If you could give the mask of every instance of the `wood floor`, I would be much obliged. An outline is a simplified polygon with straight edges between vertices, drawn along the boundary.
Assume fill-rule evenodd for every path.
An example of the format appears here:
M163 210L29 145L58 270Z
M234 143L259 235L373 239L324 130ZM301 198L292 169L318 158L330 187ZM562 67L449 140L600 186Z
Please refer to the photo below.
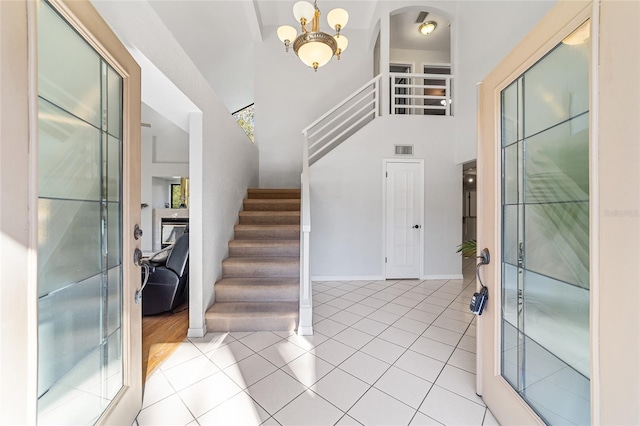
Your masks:
M142 356L143 384L149 375L166 359L171 355L186 338L188 327L188 308L186 304L174 310L174 313L168 313L152 316L142 317Z

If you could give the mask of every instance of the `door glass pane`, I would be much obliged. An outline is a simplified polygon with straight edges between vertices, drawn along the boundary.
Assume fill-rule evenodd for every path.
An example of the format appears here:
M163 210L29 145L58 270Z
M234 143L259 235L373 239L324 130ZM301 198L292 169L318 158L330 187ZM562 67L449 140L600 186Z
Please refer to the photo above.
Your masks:
M104 139L107 141L105 158L106 162L105 170L106 170L107 199L110 201L114 201L119 202L121 193L121 184L120 180L121 174L121 141L109 135Z
M561 43L534 66L525 72L524 85L524 111L525 116L524 130L527 137L556 125L561 122L585 113L589 108L589 69L590 43L588 42L572 45Z
M118 139L122 137L122 78L111 67L107 67L107 109L108 113L107 128L108 133Z
M38 23L39 33L47 36L38 36L38 88L39 96L48 100L62 109L96 127L100 129L101 115L101 89L100 78L101 60L99 55L56 13L46 3L39 3L38 12Z
M504 319L502 322L502 376L516 389L519 387L518 382L518 353L519 349L518 340L518 332L516 327Z
M544 203L588 200L589 194L589 168L583 166L588 165L589 123L589 114L583 114L527 139L526 180L526 203Z
M503 205L503 252L504 262L513 265L518 265L518 246L519 242L518 231L518 205Z
M525 267L529 270L535 271L562 281L588 289L589 285L589 206L587 202L565 203L534 204L525 206L525 226L527 234L525 245L526 258Z
M122 78L45 2L38 2L39 94L39 125L38 282L39 308L38 363L38 424L94 424L123 385L122 318L122 132ZM104 102L107 98L113 100L113 104Z
M107 204L107 219L106 223L107 233L107 267L110 268L121 264L121 237L122 233L120 211L120 204L111 202Z
M590 280L589 175L589 81L589 41L579 45L561 43L502 92L502 207L502 361L502 375L548 425L590 424L590 378L589 284Z
M99 169L95 166L100 160L100 134L97 129L41 98L38 103L39 127L39 174L38 183L40 196L44 197L81 200L86 199L100 201L100 178Z
M502 145L505 146L515 142L520 139L520 135L518 131L518 101L517 80L503 90L501 103L502 107Z
M514 204L518 203L518 189L519 175L518 173L519 163L518 159L519 143L510 145L504 149L504 171L503 182L505 204Z
M38 203L39 231L38 267L39 281L38 292L40 297L100 273L101 269L101 239L100 228L101 224L100 203L92 201L78 201L41 198Z

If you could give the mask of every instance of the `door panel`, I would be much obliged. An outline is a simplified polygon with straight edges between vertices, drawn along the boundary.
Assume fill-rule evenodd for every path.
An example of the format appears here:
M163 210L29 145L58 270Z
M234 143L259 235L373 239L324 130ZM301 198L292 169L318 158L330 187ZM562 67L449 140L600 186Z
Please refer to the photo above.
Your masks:
M589 3L561 2L482 84L480 104L481 137L479 151L479 198L482 202L478 244L489 247L497 261L483 270L485 282L490 283L491 300L479 324L480 391L491 410L502 424L546 423L551 424L589 424L591 411L590 304L590 218L589 157L590 41L575 43L565 38L589 20L591 9Z
M88 424L108 420L120 424L130 424L141 407L140 307L134 304L133 292L140 284L139 270L124 262L135 246L131 222L139 222L139 127L140 95L139 68L87 2L49 2L37 1L38 103L38 161L36 174L38 181L38 424ZM94 38L92 29L100 32L102 39Z
M385 169L386 212L386 278L420 278L421 274L422 220L422 199L423 175L421 163L401 162L388 162Z

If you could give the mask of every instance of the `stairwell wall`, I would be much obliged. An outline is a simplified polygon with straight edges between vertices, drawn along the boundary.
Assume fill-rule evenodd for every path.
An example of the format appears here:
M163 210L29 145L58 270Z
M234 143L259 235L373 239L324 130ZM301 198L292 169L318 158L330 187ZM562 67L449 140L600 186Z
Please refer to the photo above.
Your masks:
M315 72L300 61L291 48L288 54L276 34L276 27L264 27L264 42L256 43L255 100L255 140L259 149L260 163L260 187L299 188L302 168L302 130L373 77L373 53L371 49L368 31L347 28L344 32L349 41L349 47L340 60L333 59Z
M461 257L455 252L461 238L461 207L462 175L461 166L455 163L454 118L441 117L406 116L385 116L376 120L313 165L310 170L312 221L311 244L311 272L313 279L328 280L384 279L383 214L383 159L394 159L394 144L414 144L414 156L396 157L422 159L425 163L425 201L423 225L425 238L424 251L424 277L461 278Z
M175 124L190 131L190 137L201 137L202 142L198 147L190 146L191 212L190 228L192 237L190 251L190 335L196 336L204 331L204 312L213 303L214 293L213 285L221 276L221 263L228 253L228 241L233 237L233 229L247 188L258 184L258 151L237 124L218 96L147 1L128 1L116 2L95 0L93 4L116 34L129 48L142 53L146 59L166 76L168 84L172 84L189 99L195 110L180 111L182 120ZM176 103L174 99L166 98L166 107L170 110ZM163 87L148 96L162 97ZM150 77L142 66L143 82ZM143 100L146 104L145 94L143 89Z

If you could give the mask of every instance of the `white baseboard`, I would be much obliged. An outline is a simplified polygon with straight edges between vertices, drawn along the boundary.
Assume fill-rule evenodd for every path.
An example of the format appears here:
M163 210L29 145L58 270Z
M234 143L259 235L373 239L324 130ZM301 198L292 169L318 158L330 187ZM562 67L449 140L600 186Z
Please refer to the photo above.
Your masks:
M462 280L464 275L460 274L452 274L450 275L426 275L421 278L424 280Z
M338 281L344 282L351 281L383 281L387 279L383 276L312 276L311 279L313 281L329 281L327 282ZM463 274L451 274L449 275L426 275L421 278L423 280L459 280L463 279Z
M300 336L309 336L313 335L313 328L312 326L308 326L306 327L299 327L297 331L297 334Z
M187 337L190 338L198 338L203 337L206 335L207 331L206 324L201 328L189 328L187 333Z
M382 276L312 276L311 279L313 281L379 281L386 279Z

